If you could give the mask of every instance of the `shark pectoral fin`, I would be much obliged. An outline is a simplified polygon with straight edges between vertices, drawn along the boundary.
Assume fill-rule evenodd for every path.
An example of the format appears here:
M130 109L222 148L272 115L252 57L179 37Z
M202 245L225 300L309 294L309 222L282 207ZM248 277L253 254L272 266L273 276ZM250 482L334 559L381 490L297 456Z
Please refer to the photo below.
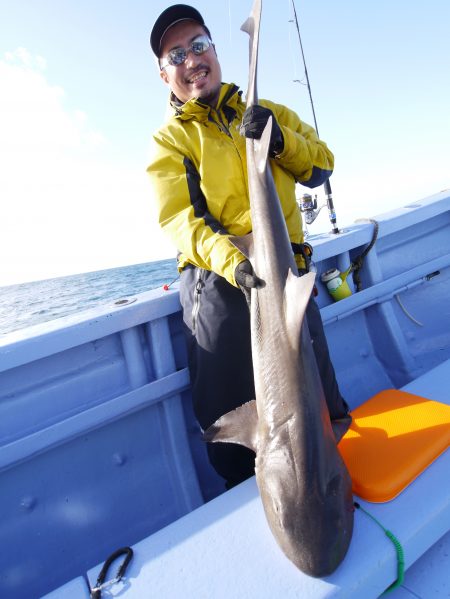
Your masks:
M300 277L289 270L285 288L285 309L287 325L287 331L293 346L297 347L299 343L299 335L308 303L314 286L315 278L315 273L310 272Z
M257 429L258 419L255 399L224 415L220 418L204 432L203 437L206 442L226 442L240 444L256 452Z
M233 245L247 258L251 261L253 254L253 233L248 234L243 236L230 236L230 240Z

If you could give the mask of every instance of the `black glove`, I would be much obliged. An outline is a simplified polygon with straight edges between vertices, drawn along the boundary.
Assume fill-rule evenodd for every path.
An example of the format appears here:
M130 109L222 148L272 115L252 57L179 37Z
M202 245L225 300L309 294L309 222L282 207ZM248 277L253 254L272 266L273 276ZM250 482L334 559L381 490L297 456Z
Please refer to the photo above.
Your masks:
M235 280L241 290L244 294L248 305L250 308L251 288L257 288L263 286L263 281L257 277L249 260L245 260L236 265L234 276L235 276Z
M260 139L264 129L270 116L272 116L272 127L269 150L269 156L273 158L284 150L284 139L280 128L271 110L262 106L256 104L248 108L244 113L240 130L241 134L248 138L256 139Z

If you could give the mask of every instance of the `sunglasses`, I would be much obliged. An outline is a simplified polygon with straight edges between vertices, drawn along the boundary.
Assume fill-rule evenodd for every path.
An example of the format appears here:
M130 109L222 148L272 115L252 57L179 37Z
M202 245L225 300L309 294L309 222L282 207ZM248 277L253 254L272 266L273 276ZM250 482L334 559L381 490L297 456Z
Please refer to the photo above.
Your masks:
M160 66L161 70L169 65L174 66L178 66L182 64L186 61L188 52L191 51L196 55L200 55L206 52L212 46L212 41L205 35L199 35L191 42L189 48L183 48L181 47L175 48L169 51L164 61L161 61Z

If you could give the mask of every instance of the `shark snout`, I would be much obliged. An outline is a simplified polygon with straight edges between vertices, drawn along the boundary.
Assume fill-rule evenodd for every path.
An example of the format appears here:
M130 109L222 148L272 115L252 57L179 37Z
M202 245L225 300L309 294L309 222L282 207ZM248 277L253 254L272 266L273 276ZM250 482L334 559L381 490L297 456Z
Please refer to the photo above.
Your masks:
M347 474L345 470L334 475L322 490L295 484L295 475L282 478L275 476L272 463L271 475L265 477L264 491L260 488L267 519L273 535L287 557L303 572L313 577L322 577L331 574L342 561L349 547L353 529L353 497L346 478ZM341 492L348 488L349 492Z

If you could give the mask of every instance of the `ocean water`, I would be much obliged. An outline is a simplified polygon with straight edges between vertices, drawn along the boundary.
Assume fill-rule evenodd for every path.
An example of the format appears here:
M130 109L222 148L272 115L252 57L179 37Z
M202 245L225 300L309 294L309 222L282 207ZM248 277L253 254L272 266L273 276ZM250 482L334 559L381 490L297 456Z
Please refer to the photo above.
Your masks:
M123 267L15 285L0 287L0 335L40 323L45 322L83 310L107 303L112 299L118 299L160 287L171 282L178 277L175 259L170 259Z

